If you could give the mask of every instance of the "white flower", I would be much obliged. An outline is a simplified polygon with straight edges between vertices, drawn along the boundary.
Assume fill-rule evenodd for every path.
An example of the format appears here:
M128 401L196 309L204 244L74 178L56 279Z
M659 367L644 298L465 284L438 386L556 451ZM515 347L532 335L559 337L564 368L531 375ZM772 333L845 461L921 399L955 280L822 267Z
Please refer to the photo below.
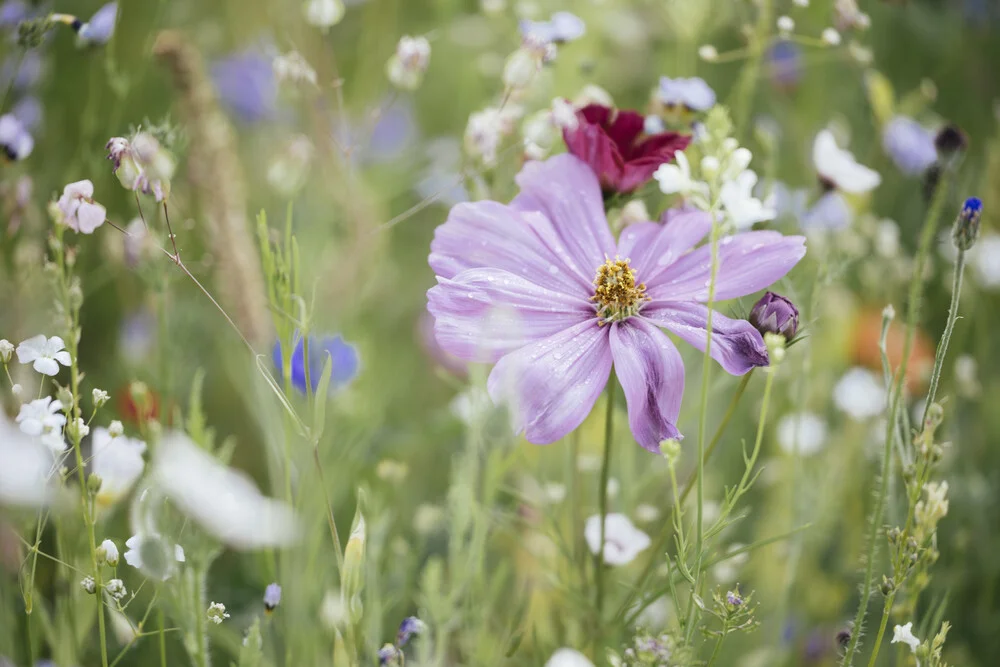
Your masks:
M161 536L154 534L135 534L124 543L127 548L124 554L125 562L151 577L167 581L176 571L178 562L185 562L185 556L183 548L175 543L171 548Z
M307 0L304 6L304 12L306 20L309 24L319 28L325 31L334 25L340 22L345 13L346 9L342 0Z
M926 500L918 501L915 507L915 517L917 524L931 530L947 514L949 507L949 502L947 498L948 484L945 480L941 482L933 482L925 484L923 488L927 495Z
M81 587L89 594L94 594L96 591L96 583L92 576L86 576L80 583Z
M8 421L4 412L0 409L0 492L0 504L5 505L31 507L41 507L47 505L54 497L56 490L52 482L52 477L55 470L55 460L53 451L36 440L24 434Z
M325 594L320 606L319 615L321 621L325 627L331 630L340 630L350 619L350 614L346 604L342 596L339 591L327 591Z
M207 619L218 625L222 623L224 619L231 617L226 611L225 605L221 603L217 603L213 601L210 604L207 610Z
M14 345L5 339L1 339L0 342L0 361L5 364L9 362L15 350Z
M85 438L90 432L90 428L82 417L75 420L70 426L71 432L76 435L81 439Z
M885 407L886 393L878 377L870 370L859 367L855 367L846 372L836 385L833 391L833 398L836 405L839 409L854 419L859 421L881 414Z
M548 482L542 487L547 501L550 503L556 504L560 503L565 499L567 491L566 486L562 484L554 482Z
M757 176L754 170L744 170L735 180L726 181L722 186L719 197L733 225L739 230L747 229L756 223L771 220L776 217L776 211L766 206L758 199L753 196L753 189L757 182Z
M115 436L110 429L96 427L92 440L92 448L91 471L101 477L102 483L96 497L97 505L108 508L126 495L141 475L145 465L143 454L146 450L146 444L140 440L119 435Z
M984 233L970 252L970 263L977 280L982 287L993 290L1000 287L1000 235L993 233ZM953 251L953 246L949 237L948 248Z
M116 567L119 561L119 552L115 543L109 539L104 539L97 549L98 561L107 563L110 567Z
M96 409L106 404L109 399L109 395L106 391L96 388L92 389L92 401Z
M560 648L555 652L545 664L545 667L594 667L593 663L583 654L571 648Z
M164 436L158 445L153 460L153 481L175 505L209 532L231 547L247 549L289 545L297 540L299 532L297 519L292 509L282 502L263 496L251 480L243 473L225 466L208 453L201 449L182 433L172 432Z
M811 455L821 451L826 443L827 435L827 424L823 419L811 412L800 412L783 416L778 422L776 435L779 446L787 453L798 453L805 456Z
M300 53L293 51L275 56L272 61L272 69L277 80L295 83L307 83L315 86L317 82L316 72Z
M649 523L659 520L661 514L659 509L653 505L646 503L642 503L635 507L635 514L638 520L642 522Z
M710 44L706 44L699 47L698 54L701 59L707 62L712 62L718 59L718 52L715 46Z
M65 186L57 205L62 217L61 222L77 232L90 234L103 224L106 218L106 208L93 200L94 188L93 183L89 180L82 180Z
M579 124L579 120L576 113L576 109L573 104L562 98L554 98L551 104L550 111L553 124L560 129L574 130L578 128Z
M821 178L831 183L837 188L845 192L855 194L864 193L870 191L879 185L882 177L875 171L858 163L852 153L839 147L831 131L823 129L816 137L813 148L813 159L814 165Z
M793 0L793 4L798 7L804 8L809 6L810 3L809 0Z
M512 131L516 120L520 115L520 109L514 108L509 105L503 110L493 107L471 114L465 132L464 141L465 149L471 156L479 158L487 167L495 166L497 159L499 147L502 139Z
M626 565L636 558L640 552L649 547L651 542L649 536L634 526L626 515L618 513L614 513L606 515L605 526L605 540L603 552L603 559L606 564L615 566ZM585 538L592 553L596 554L600 551L601 531L600 515L593 515L587 519L584 532Z
M44 433L56 431L61 432L62 428L66 423L66 417L61 411L64 405L58 400L54 400L50 397L44 397L21 405L20 411L15 420L22 432L31 436L40 436Z
M833 46L838 46L841 42L841 35L834 27L828 27L822 31L821 36L822 41L828 45Z
M785 14L777 19L777 27L780 32L786 35L794 30L795 26L794 20Z
M699 194L706 195L708 191L707 184L692 179L690 165L684 152L678 151L675 155L675 163L663 163L654 174L654 178L658 183L661 190L664 194Z
M915 653L921 643L919 639L913 635L912 630L913 623L910 622L902 626L898 625L894 626L894 633L891 643L905 643L910 647L911 651Z
M112 579L105 585L105 589L111 597L118 601L122 600L126 596L127 592L125 585L121 579Z
M414 90L420 86L428 66L431 53L431 47L429 41L423 36L414 37L408 36L402 36L399 41L395 52L388 62L386 68L387 76L391 83L398 88L405 90Z
M59 371L59 363L67 367L71 365L71 359L68 351L65 351L65 342L58 336L47 338L43 335L39 334L20 343L16 350L19 363L24 364L32 364L35 371L48 376L56 376Z
M113 438L120 436L124 433L124 428L121 421L113 420L108 427L108 432L111 436Z

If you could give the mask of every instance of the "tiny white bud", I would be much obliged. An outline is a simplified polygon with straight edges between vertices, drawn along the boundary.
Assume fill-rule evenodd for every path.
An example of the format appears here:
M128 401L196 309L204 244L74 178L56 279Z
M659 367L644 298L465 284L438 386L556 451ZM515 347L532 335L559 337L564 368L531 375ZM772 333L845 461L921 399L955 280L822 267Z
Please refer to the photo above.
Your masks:
M112 567L116 567L119 560L119 552L114 542L109 539L105 539L99 546L96 551L97 558L99 564L105 563Z
M92 398L95 409L101 407L106 404L109 399L109 395L106 391L96 388L94 388L92 392Z
M108 427L108 431L112 438L120 436L123 434L124 430L122 422L118 420L113 420Z
M387 63L386 74L392 84L398 88L405 90L414 90L418 88L428 67L431 54L430 42L424 37L402 36L399 41L395 52Z
M80 583L81 587L89 594L94 594L96 591L96 585L95 581L93 577L87 576Z
M714 156L705 156L701 162L701 167L702 175L706 180L713 179L718 174L720 167L720 161Z
M15 348L13 344L6 339L2 339L0 342L0 359L5 364L9 362L14 352Z
M716 47L710 44L706 44L699 47L698 52L699 57L706 62L713 62L717 60L719 55Z
M779 31L784 34L789 34L795 29L795 23L793 19L786 15L782 15L777 20L777 26Z
M105 589L115 600L120 601L126 596L127 592L125 585L121 579L112 579L105 585Z
M828 27L822 31L821 39L825 44L832 46L838 46L841 42L841 35L834 27Z
M622 210L622 221L625 225L641 222L646 222L652 220L645 203L642 199L633 199L626 204Z
M78 418L75 422L75 426L76 432L81 440L83 438L90 434L90 429L83 418Z
M11 387L11 391L14 397L19 397L23 394L23 389L22 384L16 383Z
M506 61L503 73L503 83L509 88L517 90L525 88L530 84L539 69L540 64L534 56L527 49L518 49L510 55Z
M209 620L216 624L221 624L223 620L229 618L230 614L226 613L225 605L221 603L217 603L213 601L209 606L206 613Z
M346 8L342 0L307 0L304 6L304 11L306 19L308 23L325 31L334 25L340 22L344 15Z
M855 26L861 30L867 30L871 25L871 20L869 15L865 13L859 13L855 18Z

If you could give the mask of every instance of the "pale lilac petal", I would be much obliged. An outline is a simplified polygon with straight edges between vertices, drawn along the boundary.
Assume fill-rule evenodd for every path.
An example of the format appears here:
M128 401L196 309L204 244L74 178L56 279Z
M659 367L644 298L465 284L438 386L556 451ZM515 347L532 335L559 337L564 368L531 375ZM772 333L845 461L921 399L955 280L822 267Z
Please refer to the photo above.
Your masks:
M548 225L538 214L526 214L512 207L490 201L472 203L461 203L453 207L445 224L438 227L431 245L430 265L437 275L444 278L453 278L464 270L472 268L493 268L502 269L536 283L543 284L570 294L592 293L591 276L581 274L553 253L534 228L534 224Z
M494 402L506 404L510 408L516 431L523 431L528 442L546 444L557 441L578 427L588 415L607 382L613 362L608 341L609 327L599 326L595 318L504 356L493 369L488 379L488 391Z
M715 299L719 301L744 296L768 287L781 278L806 254L805 238L801 236L785 236L773 231L751 231L722 238L719 243L719 262L716 283ZM707 301L711 263L711 247L707 244L686 255L665 270L653 281L645 280L652 301Z
M616 246L605 215L600 183L588 165L573 155L565 153L542 162L534 161L527 162L515 179L522 191L510 205L521 210L541 212L550 220L555 231L579 268L590 277L607 257L614 257Z
M769 361L766 347L760 334L748 321L729 318L713 311L712 320L713 333L710 354L728 373L742 375L754 367L767 365ZM708 310L706 305L694 303L665 303L661 305L648 306L642 310L642 316L654 324L667 329L702 352L705 350L707 334L706 327Z
M560 332L588 319L596 320L594 307L586 298L569 296L535 284L511 273L498 269L469 269L452 279L439 278L439 284L428 291L428 309L435 319L435 333L438 343L446 352L468 361L496 361L501 357L526 345Z
M42 357L35 359L33 366L34 370L44 375L51 376L56 376L59 372L59 366L54 359L46 357Z
M643 222L630 225L623 230L619 241L618 256L631 259L631 266L636 270L638 280L649 286L654 283L663 271L696 245L708 234L711 228L711 217L706 213L695 209L665 214L663 223Z
M80 206L77 213L79 224L79 232L86 234L90 234L103 224L106 218L106 210L104 206L95 203L83 202Z
M614 367L625 394L628 410L630 428L637 442L647 450L657 453L660 441L671 438L679 438L680 434L675 425L679 414L684 385L684 368L680 354L672 342L663 332L639 318L633 318L625 322L611 324L610 344Z

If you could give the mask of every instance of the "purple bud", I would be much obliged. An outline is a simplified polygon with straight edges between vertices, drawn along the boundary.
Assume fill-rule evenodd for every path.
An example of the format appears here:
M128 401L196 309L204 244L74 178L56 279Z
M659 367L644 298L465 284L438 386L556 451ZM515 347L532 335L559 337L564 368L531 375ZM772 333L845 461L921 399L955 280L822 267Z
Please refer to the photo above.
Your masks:
M420 634L426 629L425 623L416 617L407 617L400 625L397 633L396 642L396 646L401 648L407 644L413 635Z
M265 608L268 612L272 611L280 604L282 591L281 586L275 582L267 586L264 593L263 600Z
M799 315L798 310L790 300L772 292L767 292L753 307L749 316L750 323L762 333L777 333L783 335L788 340L792 339L798 331Z
M737 593L732 591L728 591L726 597L727 604L733 607L741 606L744 602L743 598Z

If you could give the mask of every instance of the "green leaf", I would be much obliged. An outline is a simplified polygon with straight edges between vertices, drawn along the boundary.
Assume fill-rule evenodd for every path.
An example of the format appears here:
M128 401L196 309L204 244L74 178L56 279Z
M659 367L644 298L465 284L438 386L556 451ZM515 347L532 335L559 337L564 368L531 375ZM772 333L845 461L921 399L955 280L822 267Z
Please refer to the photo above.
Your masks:
M326 358L314 398L313 423L313 434L314 442L318 444L325 427L325 416L330 379L332 375L332 355L326 351Z

